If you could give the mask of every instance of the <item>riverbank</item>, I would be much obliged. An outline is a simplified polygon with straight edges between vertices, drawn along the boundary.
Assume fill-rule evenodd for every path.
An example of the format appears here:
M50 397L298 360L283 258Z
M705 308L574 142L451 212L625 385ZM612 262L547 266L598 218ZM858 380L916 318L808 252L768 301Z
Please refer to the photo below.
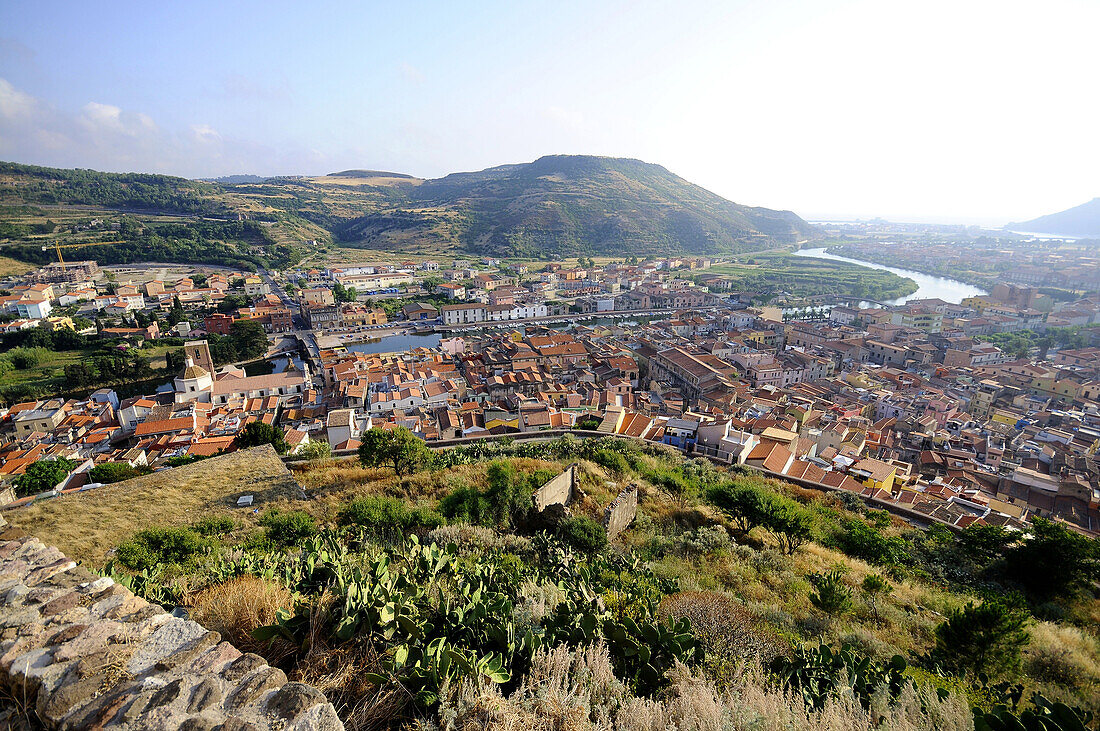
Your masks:
M960 270L956 267L945 265L939 268L928 267L902 260L883 251L870 252L853 248L844 244L834 244L825 248L826 252L846 260L857 262L864 265L873 265L896 271L907 271L956 282L980 289L982 293L986 293L993 282L994 276ZM920 269L912 268L920 265Z
M917 285L913 292L891 300L882 300L885 304L900 305L914 299L938 299L957 304L969 297L987 294L987 290L968 282L910 269L892 266L864 259L849 257L834 253L834 249L842 249L844 247L801 249L794 254L805 258L844 262L873 270L889 272L911 280Z

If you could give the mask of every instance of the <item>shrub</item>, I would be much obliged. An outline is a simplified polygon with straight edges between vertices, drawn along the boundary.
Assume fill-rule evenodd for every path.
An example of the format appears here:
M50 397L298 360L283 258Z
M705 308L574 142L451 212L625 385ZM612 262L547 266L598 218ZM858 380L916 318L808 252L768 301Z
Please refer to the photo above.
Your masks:
M689 622L693 633L703 646L708 662L712 667L750 657L769 662L787 649L782 639L759 623L742 603L729 595L718 592L698 591L687 591L667 596L661 602L659 609L661 616L677 621L686 618Z
M191 617L208 629L221 633L222 637L244 652L255 652L263 654L271 663L279 659L272 656L270 644L254 639L251 633L258 627L276 622L278 611L291 609L293 605L293 594L280 584L249 575L243 575L204 590L195 595L191 602Z
M439 502L439 511L447 520L463 522L473 525L485 525L491 523L491 510L489 502L478 489L470 487L459 487L448 494Z
M310 441L295 452L295 456L305 459L316 460L328 459L331 455L331 448L327 441Z
M1026 629L1029 619L1025 609L994 599L990 599L977 606L971 602L961 609L953 610L935 630L936 643L931 656L947 668L963 673L979 673L993 671L1007 673L1019 669L1021 650L1029 640Z
M32 495L52 489L62 482L76 466L75 462L65 458L60 457L52 459L44 459L31 463L23 473L17 477L14 484L16 495L21 497Z
M838 569L822 574L811 574L810 580L815 589L810 595L809 599L812 605L828 615L838 615L850 611L852 607L852 590L843 583L843 574Z
M908 552L905 541L899 537L889 537L884 534L881 528L856 517L845 522L842 530L834 536L833 543L841 550L849 556L862 559L872 564L890 566L897 565L903 561Z
M249 422L236 436L233 444L239 449L271 444L279 454L285 454L289 446L285 440L282 429L273 425L260 421Z
M558 526L558 535L566 543L578 551L589 554L596 553L603 550L608 544L606 529L596 521L586 516L575 516L564 519Z
M199 534L207 537L221 535L231 532L235 527L235 522L230 516L208 516L195 524L193 529Z
M303 511L295 511L281 512L277 510L272 510L265 513L260 520L260 525L264 527L268 539L280 545L290 545L298 543L316 534L317 528L315 519Z
M618 474L625 474L630 468L626 458L620 453L604 449L596 451L591 458L593 462Z
M101 464L93 467L89 474L90 479L94 482L108 484L131 479L138 476L140 472L128 463L124 462L114 462Z
M365 496L356 498L345 505L338 511L337 521L342 525L354 525L375 528L389 527L404 528L409 524L409 512L405 503L397 498L378 496Z
M203 551L207 545L203 538L192 529L167 527L165 528L151 528L139 532L118 547L116 551L117 560L124 566L139 571L153 568L159 564L184 564Z

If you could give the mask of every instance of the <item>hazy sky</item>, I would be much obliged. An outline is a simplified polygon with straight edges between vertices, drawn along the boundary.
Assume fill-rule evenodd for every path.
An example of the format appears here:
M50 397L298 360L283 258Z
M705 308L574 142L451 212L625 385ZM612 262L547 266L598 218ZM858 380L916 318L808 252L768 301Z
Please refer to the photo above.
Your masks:
M358 166L429 176L529 160L550 153L585 153L633 157L657 163L736 202L795 210L807 218L879 215L894 219L1004 223L1066 208L1100 195L1099 0L908 0L775 0L711 2L384 2L64 2L0 2L0 159L59 166L167 172L192 177L231 174L319 174Z

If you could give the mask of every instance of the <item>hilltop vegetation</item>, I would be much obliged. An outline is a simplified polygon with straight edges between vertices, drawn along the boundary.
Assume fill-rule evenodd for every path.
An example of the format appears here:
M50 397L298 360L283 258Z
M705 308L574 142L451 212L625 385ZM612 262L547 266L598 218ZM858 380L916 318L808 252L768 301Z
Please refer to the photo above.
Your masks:
M416 449L393 463L372 451L398 449L403 440L367 440L366 462L318 460L298 471L309 500L269 502L258 516L227 514L149 525L119 543L108 570L151 600L187 606L194 618L327 693L350 729L398 727L410 721L422 728L723 729L968 729L976 727L995 728L1080 729L1100 702L1100 650L1094 628L1100 613L1094 587L1100 556L1096 543L1048 523L1026 538L990 528L922 531L865 506L857 496L814 492L683 456L669 448L617 439L566 439L540 443L483 443L426 454ZM532 512L529 491L573 462L578 463L578 493L567 511ZM639 518L613 546L600 539L602 511L624 485L640 485ZM51 511L64 511L68 497L50 501Z
M465 252L532 259L584 255L661 255L733 253L779 247L813 236L815 230L793 213L735 204L677 177L662 167L634 160L585 156L546 156L533 162L423 180L405 174L370 170L349 170L315 178L236 176L206 182L156 175L99 173L87 170L60 170L7 163L0 164L0 240L13 244L3 253L30 262L34 250L60 235L66 244L109 240L60 231L72 218L73 208L131 212L149 230L146 239L125 235L126 251L116 257L119 263L140 260L178 261L181 246L197 253L193 261L280 267L295 263L303 255L296 245L304 239L396 252ZM248 224L234 231L223 227L211 233L210 218ZM186 231L156 226L167 215ZM95 257L109 263L111 254L104 250Z

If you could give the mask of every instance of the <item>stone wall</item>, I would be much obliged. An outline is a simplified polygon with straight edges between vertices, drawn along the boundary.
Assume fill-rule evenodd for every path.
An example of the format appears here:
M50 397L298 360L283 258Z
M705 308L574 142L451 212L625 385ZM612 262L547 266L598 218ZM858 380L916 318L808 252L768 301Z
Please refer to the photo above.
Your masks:
M289 682L282 671L268 666L259 655L243 653L197 623L176 617L138 597L108 577L98 577L81 568L55 548L49 547L15 527L0 527L0 687L0 728L69 728L176 729L183 731L257 731L272 729L342 731L342 724L324 694L305 684Z
M577 463L572 463L562 473L547 482L533 493L532 498L536 510L541 511L552 505L558 504L565 505L572 499L575 487Z
M628 527L636 516L638 503L638 485L629 485L617 495L605 510L604 522L607 532L608 539L612 540Z

